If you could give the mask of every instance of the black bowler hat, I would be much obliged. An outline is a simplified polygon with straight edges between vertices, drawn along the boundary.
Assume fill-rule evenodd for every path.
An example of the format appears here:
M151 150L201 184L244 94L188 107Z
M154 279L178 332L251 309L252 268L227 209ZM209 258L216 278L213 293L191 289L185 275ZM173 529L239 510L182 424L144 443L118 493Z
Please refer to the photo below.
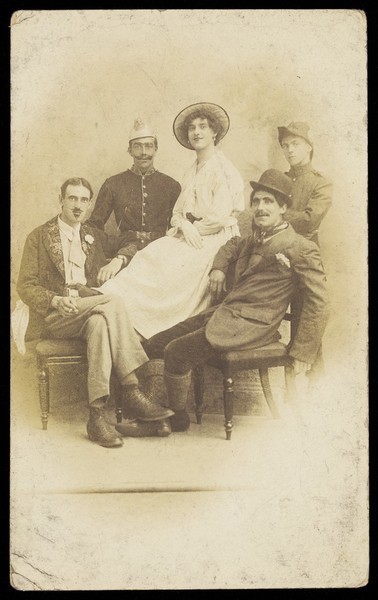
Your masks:
M285 197L286 204L290 207L292 200L291 202L292 181L289 177L279 170L273 169L268 169L262 173L258 182L256 181L250 181L250 184L254 191L260 189L264 189L272 193L279 193Z

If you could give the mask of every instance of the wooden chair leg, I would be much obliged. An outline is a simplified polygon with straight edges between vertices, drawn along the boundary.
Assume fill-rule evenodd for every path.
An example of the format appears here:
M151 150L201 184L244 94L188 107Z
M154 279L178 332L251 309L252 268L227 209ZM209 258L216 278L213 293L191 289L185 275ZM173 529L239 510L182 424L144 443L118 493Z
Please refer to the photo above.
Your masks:
M197 366L192 369L193 388L195 404L195 408L197 424L201 424L203 411L202 413L204 390L204 368L202 364Z
M280 418L280 415L272 393L269 378L268 368L259 369L261 385L263 390L264 396L274 419Z
M48 417L49 413L50 406L49 399L49 370L47 364L41 363L39 366L39 396L41 413L42 429L47 430Z
M223 381L223 395L224 405L225 425L226 439L230 441L233 427L233 407L234 383L233 379L230 374L225 374Z

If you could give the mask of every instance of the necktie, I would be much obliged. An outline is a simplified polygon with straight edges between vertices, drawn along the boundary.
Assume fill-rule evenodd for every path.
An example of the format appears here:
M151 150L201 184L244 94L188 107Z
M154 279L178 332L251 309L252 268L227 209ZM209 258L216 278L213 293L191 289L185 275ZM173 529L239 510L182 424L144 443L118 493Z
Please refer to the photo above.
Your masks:
M69 261L71 264L72 282L82 282L84 274L84 269L85 261L86 257L82 249L81 244L80 231L75 228L73 238L71 244L69 255Z

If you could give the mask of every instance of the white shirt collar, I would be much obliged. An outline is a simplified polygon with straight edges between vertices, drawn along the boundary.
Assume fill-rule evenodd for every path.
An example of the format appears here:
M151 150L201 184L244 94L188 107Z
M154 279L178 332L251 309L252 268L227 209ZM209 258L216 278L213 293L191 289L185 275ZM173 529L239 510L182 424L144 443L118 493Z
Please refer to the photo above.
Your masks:
M66 223L58 216L58 224L59 228L66 236L70 241L72 241L76 229L80 232L81 225L79 222L77 228L72 227Z

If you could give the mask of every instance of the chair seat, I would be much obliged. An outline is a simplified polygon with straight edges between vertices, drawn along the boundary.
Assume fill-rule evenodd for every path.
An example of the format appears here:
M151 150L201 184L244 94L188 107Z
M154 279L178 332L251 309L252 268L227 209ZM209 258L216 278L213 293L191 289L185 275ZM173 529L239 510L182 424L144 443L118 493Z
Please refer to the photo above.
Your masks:
M36 350L37 354L41 357L65 357L82 355L86 356L86 343L79 339L71 339L66 338L62 339L44 339L37 343Z
M282 365L288 358L286 345L280 342L274 342L259 348L253 349L249 348L238 350L233 350L221 353L215 358L208 361L208 364L219 369L228 368L236 370L265 368L269 363L269 366Z

